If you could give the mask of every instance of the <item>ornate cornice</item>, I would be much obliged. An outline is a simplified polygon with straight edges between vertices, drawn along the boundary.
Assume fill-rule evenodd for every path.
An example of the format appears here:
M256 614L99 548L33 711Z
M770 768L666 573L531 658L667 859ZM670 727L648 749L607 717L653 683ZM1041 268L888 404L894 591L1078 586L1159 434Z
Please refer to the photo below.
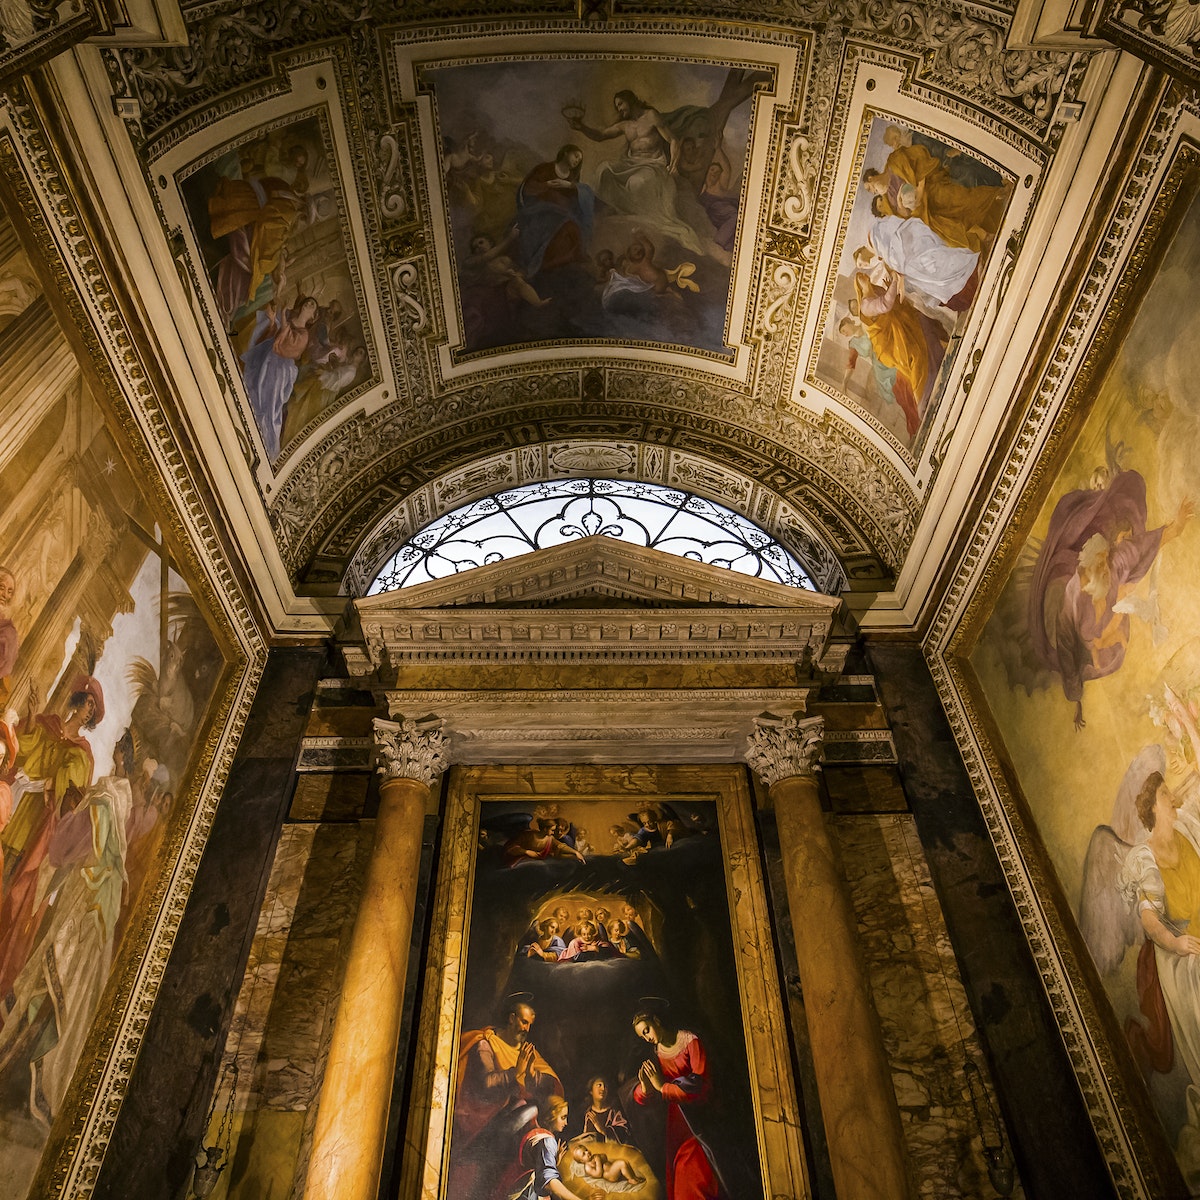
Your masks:
M433 788L449 765L442 718L432 715L419 718L400 718L397 722L376 718L373 722L373 737L377 761L377 769L382 782L403 778L415 780Z
M444 717L455 764L527 762L532 754L539 762L627 762L634 746L639 763L736 763L758 713L772 702L803 711L812 688L712 688L694 687L611 689L566 686L554 689L502 690L407 689L386 692L389 710L435 708Z
M749 738L745 759L768 788L783 779L798 777L813 777L820 769L819 760L823 751L824 717L804 717L797 713L786 717L765 713L755 718L755 731Z
M820 661L831 628L829 612L767 608L718 609L689 607L651 611L623 608L599 609L490 609L456 612L434 609L408 610L364 618L365 653L350 645L344 649L351 674L366 674L388 663L449 660L600 661L644 662L683 659Z
M414 37L424 29L462 37L522 29L526 32L588 32L590 27L576 17L576 3L536 1L481 5L475 0L443 0L439 3L363 3L347 0L312 5L271 0L253 5L231 3L198 5L187 10L190 39L187 47L108 52L110 73L140 105L144 130L157 131L192 107L270 77L278 53L296 45L357 32L373 24L403 26ZM866 35L896 47L923 47L922 74L932 85L951 90L983 109L1002 108L1012 125L1034 136L1045 136L1053 119L1055 101L1070 81L1072 57L1065 53L1005 50L1009 14L979 5L951 8L940 4L913 2L887 9L869 0L707 0L703 3L638 5L638 15L669 21L676 32L711 32L713 22L725 22L728 36L747 29L747 22L793 30L833 28L841 35ZM606 33L645 29L644 22L615 13L605 24ZM488 19L447 27L444 22L482 17Z

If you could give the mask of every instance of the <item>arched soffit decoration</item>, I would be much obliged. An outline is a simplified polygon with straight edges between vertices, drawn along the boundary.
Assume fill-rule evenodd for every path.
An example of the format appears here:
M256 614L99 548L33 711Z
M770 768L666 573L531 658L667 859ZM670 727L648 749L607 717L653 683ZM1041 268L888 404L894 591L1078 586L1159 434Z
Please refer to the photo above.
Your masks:
M693 414L673 407L671 377L628 373L629 391L596 402L587 396L588 379L573 372L442 402L472 414L452 425L398 442L393 431L420 423L391 416L357 423L331 436L323 452L286 481L271 515L295 575L313 586L327 586L345 579L349 592L359 595L393 547L447 509L507 486L587 471L564 459L558 448L567 445L633 447L620 470L603 472L695 491L741 512L794 552L825 591L839 578L871 588L885 583L899 567L915 519L913 498L896 473L882 469L862 445L835 422L822 423L745 404L730 418ZM404 529L380 540L379 526L408 500ZM515 410L496 401L514 393L527 403ZM823 548L818 563L802 544L808 537ZM609 380L609 397L625 380Z
M798 562L817 590L836 595L856 578L865 579L879 573L879 563L861 543L853 541L853 531L840 521L833 536L828 523L814 518L812 507L798 505L763 483L711 457L658 444L628 440L588 438L536 443L473 459L468 465L439 475L404 494L389 492L391 503L375 508L375 520L359 528L349 565L331 554L341 546L328 546L317 562L342 567L336 579L350 595L364 595L395 550L443 515L502 490L602 475L621 483L654 485L696 495L730 510L764 532ZM357 513L350 513L346 524L355 527Z
M747 519L725 507L697 495L657 485L587 476L525 485L472 502L436 519L397 549L368 588L369 596L441 579L475 568L589 537L605 537L661 551L792 587L813 590L813 579L786 549Z
M899 572L958 419L1060 134L1054 122L1081 86L1087 54L1006 50L1010 13L915 2L883 9L871 0L747 0L734 19L698 5L645 5L635 18L608 5L591 21L573 4L494 6L448 0L413 6L321 0L187 6L188 47L105 50L110 80L179 271L186 278L217 380L206 401L238 439L293 582L318 589L339 584L365 533L413 489L501 450L568 437L663 442L754 478L816 523L851 575L877 585ZM865 182L898 154L934 166L946 188L966 190L970 221L930 211L938 266L921 286L910 269L907 294L924 289L921 354L885 354L850 306L856 287L886 291L887 270L854 260L877 206L918 204L896 161L888 196ZM630 139L604 133L625 94L656 109L672 130L676 170L628 163ZM268 306L299 308L314 332L293 369L270 353ZM547 219L556 180L576 188L563 224ZM288 284L273 298L284 256Z

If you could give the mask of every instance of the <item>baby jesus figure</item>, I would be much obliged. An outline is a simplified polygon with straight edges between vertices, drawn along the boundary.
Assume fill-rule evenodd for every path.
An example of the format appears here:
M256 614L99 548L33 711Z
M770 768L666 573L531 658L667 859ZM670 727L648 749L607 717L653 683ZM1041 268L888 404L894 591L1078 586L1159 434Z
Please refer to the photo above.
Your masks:
M585 1145L576 1145L571 1150L571 1157L583 1166L584 1173L590 1178L601 1179L611 1183L622 1182L643 1183L644 1179L635 1172L628 1161L623 1158L609 1158L603 1154L591 1151Z

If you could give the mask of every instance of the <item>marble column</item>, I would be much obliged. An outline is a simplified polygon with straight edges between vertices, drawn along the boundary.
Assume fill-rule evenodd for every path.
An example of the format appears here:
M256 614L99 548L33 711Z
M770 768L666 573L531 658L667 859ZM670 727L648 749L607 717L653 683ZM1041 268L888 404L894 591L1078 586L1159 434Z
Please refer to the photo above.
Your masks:
M305 1190L306 1200L375 1200L378 1193L401 1020L426 809L433 789L447 764L441 719L429 717L418 720L374 721L374 737L382 780L374 841L353 934L322 1087Z
M895 1093L859 943L856 920L821 809L816 777L823 739L823 718L763 716L757 719L745 758L767 787L775 815L816 1080L838 1200L904 1200L913 1196Z

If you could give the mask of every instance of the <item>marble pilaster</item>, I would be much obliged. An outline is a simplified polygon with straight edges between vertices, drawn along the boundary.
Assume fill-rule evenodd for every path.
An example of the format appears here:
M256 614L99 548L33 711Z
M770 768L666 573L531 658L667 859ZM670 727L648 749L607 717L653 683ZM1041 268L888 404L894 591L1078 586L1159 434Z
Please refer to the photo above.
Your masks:
M379 810L367 873L353 935L322 1088L305 1191L307 1200L374 1200L378 1193L400 1026L420 862L425 811L433 789L447 765L441 719L428 717L374 722L374 738L381 777Z

